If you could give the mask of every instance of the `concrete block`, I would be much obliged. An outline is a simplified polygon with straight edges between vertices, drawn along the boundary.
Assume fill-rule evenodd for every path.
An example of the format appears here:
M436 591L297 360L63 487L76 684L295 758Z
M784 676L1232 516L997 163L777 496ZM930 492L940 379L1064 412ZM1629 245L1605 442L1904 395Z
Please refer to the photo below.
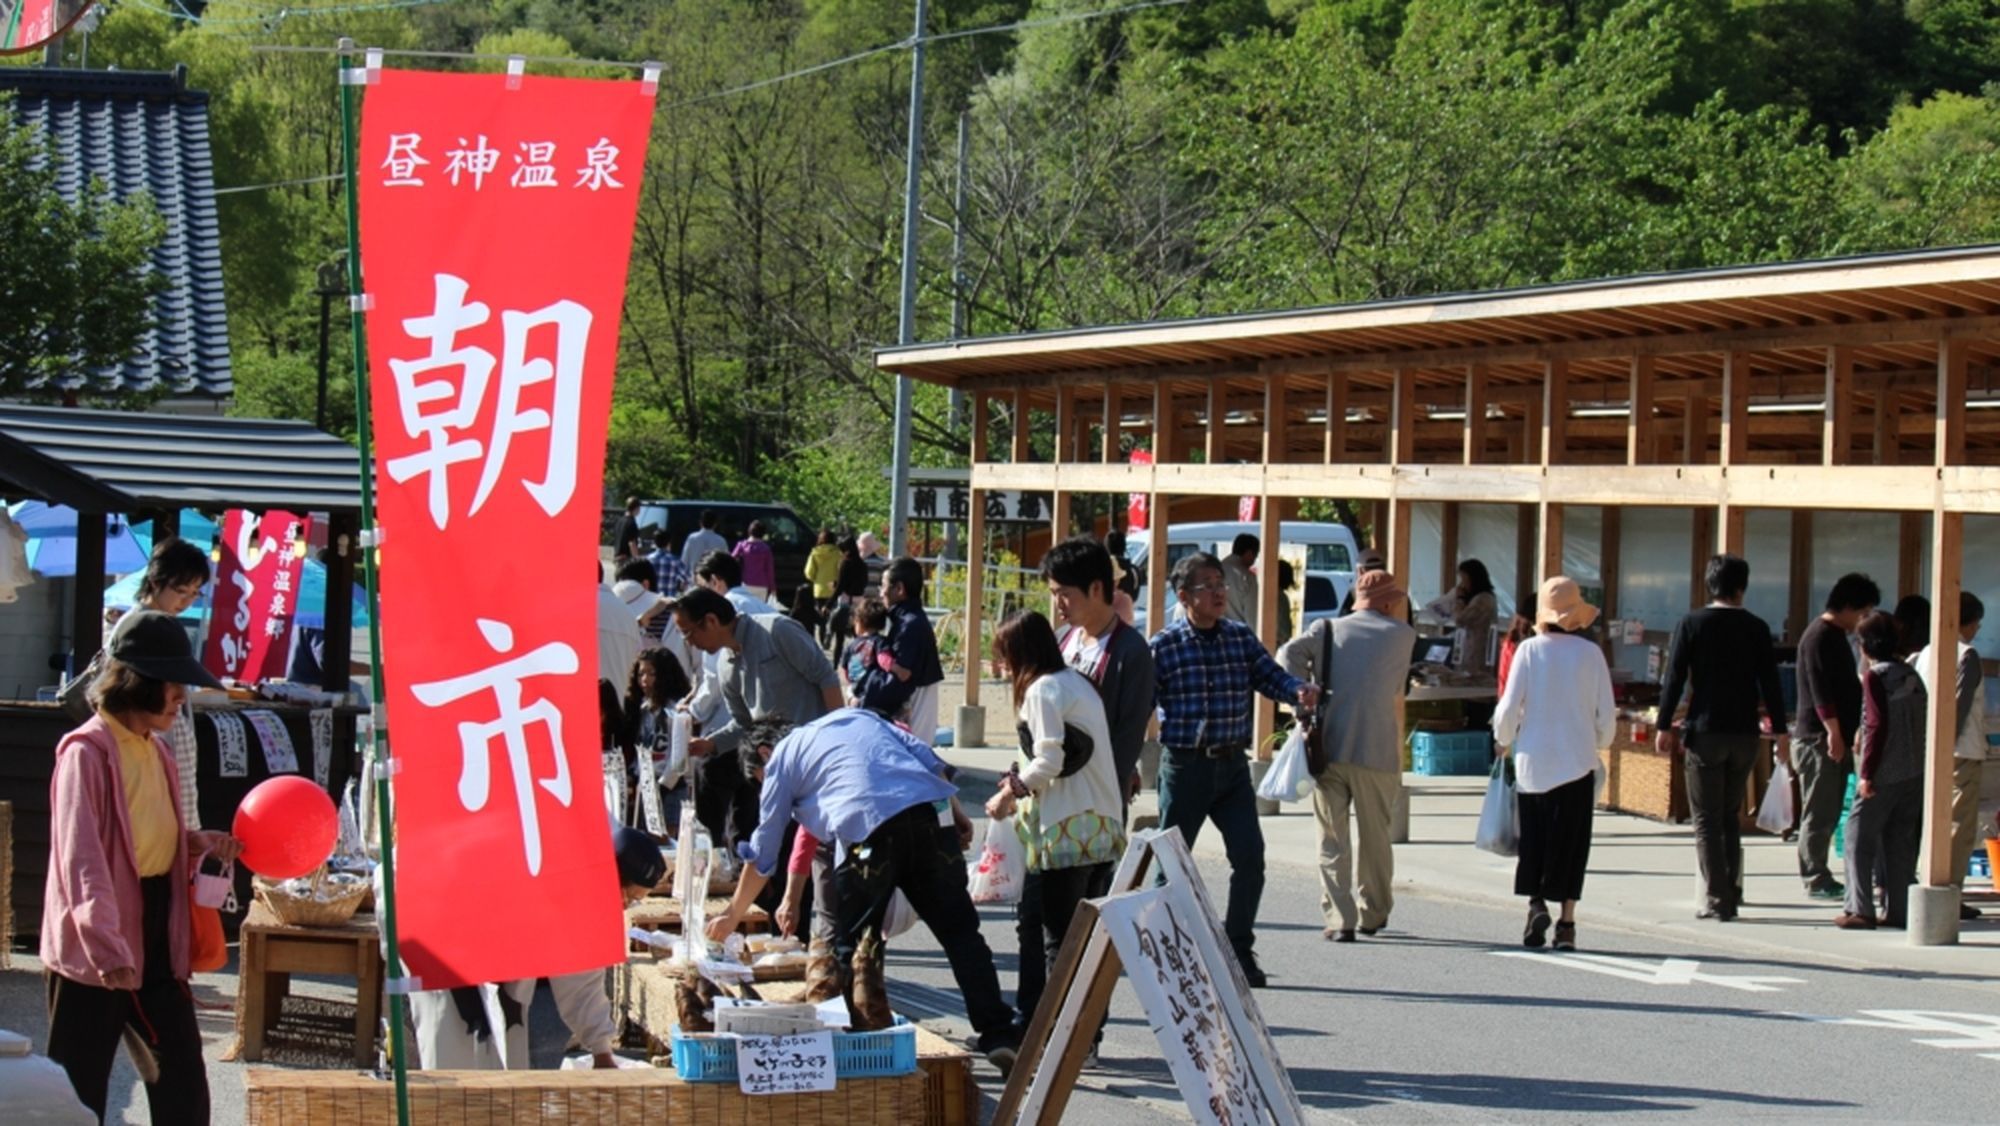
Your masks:
M983 706L975 705L961 705L957 710L957 718L954 733L954 742L956 746L970 748L985 746L985 710Z
M1959 916L1960 896L1957 888L1950 886L1935 887L1916 885L1909 888L1907 932L1910 945L1925 946L1956 945L1959 940Z
M1392 816L1390 828L1390 840L1392 844L1401 844L1410 842L1411 801L1409 788L1399 784L1392 810Z

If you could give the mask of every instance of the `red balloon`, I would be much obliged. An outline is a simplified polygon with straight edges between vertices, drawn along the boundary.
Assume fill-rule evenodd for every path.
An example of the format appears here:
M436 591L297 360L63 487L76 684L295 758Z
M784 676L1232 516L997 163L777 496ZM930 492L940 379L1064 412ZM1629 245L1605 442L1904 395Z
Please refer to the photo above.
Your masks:
M309 779L296 775L272 777L253 788L240 803L233 820L232 833L243 845L240 861L255 873L273 880L291 879L312 872L330 857L337 842L338 814L328 794Z

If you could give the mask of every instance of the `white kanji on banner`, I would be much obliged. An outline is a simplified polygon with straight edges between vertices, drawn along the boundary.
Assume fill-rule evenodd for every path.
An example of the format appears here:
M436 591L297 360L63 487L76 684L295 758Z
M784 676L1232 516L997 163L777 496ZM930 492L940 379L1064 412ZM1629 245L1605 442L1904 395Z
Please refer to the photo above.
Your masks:
M435 275L435 303L431 314L402 321L407 336L430 344L427 356L390 360L404 432L427 443L425 449L385 462L388 473L398 484L428 474L427 507L434 524L442 531L452 515L447 469L454 464L486 458L468 513L478 513L499 482L516 435L548 431L547 452L540 481L518 478L545 513L552 516L563 510L574 493L584 362L593 318L589 308L565 299L531 312L504 311L497 413L490 430L490 448L473 436L497 361L489 350L460 342L461 334L489 323L491 310L485 303L467 300L469 286L463 279L444 273ZM523 391L543 383L551 384L550 409L522 407ZM529 355L541 328L553 328L552 359Z
M564 807L571 805L573 789L563 742L562 713L543 697L523 706L524 682L532 677L573 675L581 667L575 650L564 643L548 643L526 654L447 680L411 686L415 697L428 706L441 707L481 692L491 691L497 704L497 717L486 721L462 720L456 725L463 757L458 787L459 801L471 813L485 809L491 790L492 742L497 738L503 743L516 797L524 857L530 875L539 875L543 851L534 785L538 785ZM528 731L538 725L546 729L554 773L547 778L534 778L529 759ZM512 628L502 622L481 618L476 623L487 644L502 657L512 651L515 643Z

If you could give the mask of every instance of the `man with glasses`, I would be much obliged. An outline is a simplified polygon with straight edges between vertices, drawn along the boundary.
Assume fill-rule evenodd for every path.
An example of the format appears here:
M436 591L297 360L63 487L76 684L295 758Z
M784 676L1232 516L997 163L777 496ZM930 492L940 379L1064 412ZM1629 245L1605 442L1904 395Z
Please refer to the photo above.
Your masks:
M1318 703L1320 689L1285 672L1248 627L1227 617L1229 590L1220 560L1203 552L1182 558L1170 577L1185 616L1152 638L1157 699L1164 717L1160 737L1165 748L1158 783L1161 828L1177 828L1191 847L1204 820L1212 820L1223 837L1232 872L1224 928L1250 985L1261 988L1268 982L1254 955L1254 925L1264 884L1264 845L1247 758L1252 735L1252 690L1280 703L1312 708Z

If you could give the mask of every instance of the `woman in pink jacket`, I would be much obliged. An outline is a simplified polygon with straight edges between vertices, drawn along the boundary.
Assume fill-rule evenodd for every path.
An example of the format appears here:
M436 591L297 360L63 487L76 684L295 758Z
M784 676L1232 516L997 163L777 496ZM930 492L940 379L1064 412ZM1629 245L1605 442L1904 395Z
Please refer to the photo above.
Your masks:
M112 1060L128 1026L157 1062L157 1076L146 1085L153 1122L208 1122L210 1105L200 1034L188 985L191 938L189 884L192 866L204 852L226 862L240 853L240 843L226 833L188 829L181 818L175 760L160 735L172 726L190 684L220 685L195 659L184 628L165 612L140 611L120 621L107 647L107 666L89 691L97 713L65 737L57 749L51 793L51 850L40 951L47 973L49 1020L47 1055L65 1068L82 1102L103 1119Z

